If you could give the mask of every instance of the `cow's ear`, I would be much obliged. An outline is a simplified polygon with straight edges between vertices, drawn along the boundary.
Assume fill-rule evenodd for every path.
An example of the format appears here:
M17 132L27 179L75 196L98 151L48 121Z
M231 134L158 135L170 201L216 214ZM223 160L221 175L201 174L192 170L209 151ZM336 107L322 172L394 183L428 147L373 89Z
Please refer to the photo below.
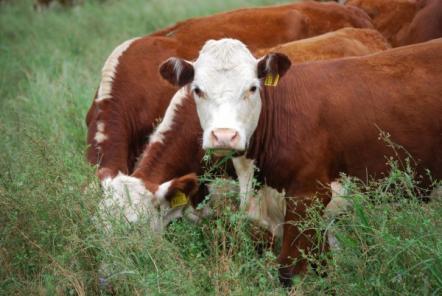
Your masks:
M193 81L194 75L194 70L193 65L189 62L179 58L172 57L167 60L161 64L159 70L162 77L173 85L176 85L181 87Z
M278 79L284 75L291 66L291 62L289 58L285 54L279 53L270 53L260 59L258 63L257 68L258 78L266 78L266 81L270 77L278 77Z
M155 198L161 203L169 203L169 206L172 208L178 207L186 205L190 202L190 197L194 195L198 190L199 186L198 181L196 174L193 173L177 178L171 180L160 185L158 189L155 193Z

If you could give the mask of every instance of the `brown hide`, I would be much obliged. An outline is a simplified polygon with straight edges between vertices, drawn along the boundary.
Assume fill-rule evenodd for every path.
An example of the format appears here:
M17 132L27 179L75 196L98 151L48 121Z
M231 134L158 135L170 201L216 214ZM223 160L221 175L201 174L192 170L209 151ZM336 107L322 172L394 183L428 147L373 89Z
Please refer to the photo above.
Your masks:
M286 221L301 221L305 216L305 211L313 201L312 197L316 194L325 205L329 200L329 195L319 183L328 184L342 172L364 179L369 175L381 178L388 169L385 156L395 155L379 138L379 129L391 134L391 140L405 148L417 163L417 173L425 176L425 168L429 169L435 178L442 179L442 157L440 153L442 145L442 83L442 38L429 42L399 48L368 56L294 65L276 87L265 87L262 93L263 107L259 123L251 141L247 156L256 160L261 180L265 180L266 184L279 190L286 189L288 198ZM310 240L307 233L301 233L294 223L285 223L283 243L278 262L286 266L280 269L281 281L288 283L293 274L305 270L305 262L301 260L294 266L289 266L294 258L301 259L301 251L309 250ZM407 155L399 148L399 158Z
M131 173L137 158L152 131L156 120L162 116L172 96L176 89L168 85L158 74L159 64L170 56L178 56L189 59L195 58L200 48L207 39L226 37L239 38L252 49L271 47L281 43L316 35L348 26L361 27L372 27L369 18L364 12L352 7L347 7L332 3L323 4L311 2L238 10L206 17L187 20L136 41L120 56L112 86L111 98L98 103L94 101L87 114L86 121L88 128L87 142L89 146L87 152L87 158L90 163L98 165L98 176L102 179L108 176L113 177L120 171L126 174ZM99 122L104 124L104 133L108 139L98 144L94 138L97 132L97 126Z
M296 41L284 44L268 49L263 49L256 52L257 57L262 56L269 52L278 52L283 53L290 57L292 62L300 63L308 61L322 60L346 57L349 56L360 56L378 52L390 48L389 44L383 36L377 30L369 29L344 28L339 30L299 41Z
M437 38L442 37L442 0L347 0L346 5L351 6L355 6L365 11L373 20L374 27L382 33L393 46L400 46L422 42Z
M240 40L248 46L251 51L263 48L273 47L278 44L310 37L337 30L344 27L367 28L373 28L370 18L361 10L350 6L346 7L332 2L326 3L318 3L306 1L306 2L257 8L246 8L204 17L190 19L180 22L175 25L152 34L152 36L165 36L174 38L184 44L191 44L197 51L191 50L184 53L181 57L187 59L195 59L198 51L208 39L234 38Z
M404 45L417 43L422 42L433 39L442 37L442 0L420 0L418 4L419 4L419 11L417 12L410 25L398 35L397 42L398 45Z
M397 35L410 24L417 10L416 4L414 0L359 0L348 0L345 5L348 6L355 6L363 10L372 18L374 27L383 34L386 39L394 46L397 46Z

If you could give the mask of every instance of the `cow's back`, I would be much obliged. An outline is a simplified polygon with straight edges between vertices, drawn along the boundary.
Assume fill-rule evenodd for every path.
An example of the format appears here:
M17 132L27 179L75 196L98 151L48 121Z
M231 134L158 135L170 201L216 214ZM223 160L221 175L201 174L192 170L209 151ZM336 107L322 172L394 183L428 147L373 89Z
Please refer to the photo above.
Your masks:
M345 27L368 28L373 28L370 17L363 11L354 7L348 7L334 3L301 2L293 4L256 8L246 8L204 17L195 18L186 20L152 34L152 36L165 36L173 38L184 44L191 44L195 48L201 48L207 39L219 39L228 37L238 39L247 44L251 51L261 48L268 48L278 44L318 35ZM190 59L196 57L196 52L182 52L184 58Z
M382 51L391 47L381 33L373 29L349 28L344 28L339 30L314 37L287 43L271 48L257 51L256 56L260 57L269 52L278 52L286 54L293 62L299 63L309 61L323 60L339 58L351 56L362 56Z

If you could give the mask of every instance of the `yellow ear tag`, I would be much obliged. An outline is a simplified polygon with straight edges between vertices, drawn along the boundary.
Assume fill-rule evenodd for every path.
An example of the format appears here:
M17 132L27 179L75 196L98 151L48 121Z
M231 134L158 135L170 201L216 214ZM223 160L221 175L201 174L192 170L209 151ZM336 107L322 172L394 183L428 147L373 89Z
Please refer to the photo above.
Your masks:
M277 86L279 79L279 74L277 74L274 76L271 74L267 74L267 76L265 78L264 85L266 86L270 86L274 87Z
M177 191L174 196L171 200L171 208L176 208L182 206L187 205L188 201L188 199L186 195L182 192L181 191Z

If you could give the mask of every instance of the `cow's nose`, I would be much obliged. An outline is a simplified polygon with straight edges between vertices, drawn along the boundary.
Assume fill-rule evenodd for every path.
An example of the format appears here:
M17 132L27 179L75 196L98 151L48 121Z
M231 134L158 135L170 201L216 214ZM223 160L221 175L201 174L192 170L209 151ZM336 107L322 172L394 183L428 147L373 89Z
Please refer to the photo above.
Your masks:
M225 149L234 149L235 145L239 142L239 135L237 131L233 129L227 128L217 128L212 131L211 135L212 141L214 148Z

